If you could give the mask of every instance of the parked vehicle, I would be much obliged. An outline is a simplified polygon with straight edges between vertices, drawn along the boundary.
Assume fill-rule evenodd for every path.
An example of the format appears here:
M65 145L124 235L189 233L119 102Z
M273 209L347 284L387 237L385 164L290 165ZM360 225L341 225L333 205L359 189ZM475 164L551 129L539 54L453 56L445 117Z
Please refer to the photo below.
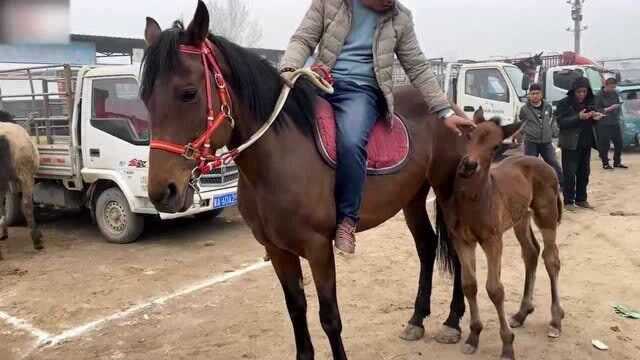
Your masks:
M194 215L209 217L217 216L225 208L236 204L237 181L239 174L236 166L232 164L200 179L200 194L196 194L193 207L183 214L160 214L148 199L147 191L150 126L146 109L139 97L138 76L140 72L140 65L74 67L67 65L34 67L0 72L0 108L13 114L16 121L28 129L39 150L41 165L36 177L33 202L42 207L62 209L88 209L100 230L109 242L124 243L135 241L143 231L146 216L155 216L165 219ZM19 196L7 198L7 221L11 224L20 218L17 204Z
M431 65L443 89L451 101L459 106L471 117L478 108L483 107L486 117L500 116L505 124L513 123L518 120L520 109L525 103L529 83L527 77L517 66L502 62L466 62L446 63L441 59L431 59ZM410 83L398 63L394 71L395 85L405 85Z
M640 82L639 84L619 86L618 89L622 102L623 102L621 116L623 136L623 147L640 146Z

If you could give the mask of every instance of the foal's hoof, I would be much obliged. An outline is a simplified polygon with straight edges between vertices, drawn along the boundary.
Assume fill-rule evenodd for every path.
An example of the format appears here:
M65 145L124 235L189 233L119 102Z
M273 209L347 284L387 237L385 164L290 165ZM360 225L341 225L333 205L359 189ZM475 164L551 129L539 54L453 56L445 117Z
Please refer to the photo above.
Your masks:
M548 337L551 338L559 338L561 335L561 330L555 327L551 326L550 325L548 332Z
M462 334L460 330L443 325L441 329L434 339L441 344L456 344L460 342Z
M477 347L470 344L464 344L462 352L467 355L471 355L476 353L478 348Z
M416 326L411 324L407 324L407 325L401 334L400 333L400 338L407 341L415 341L419 340L423 338L425 334L425 330L424 327Z
M513 328L513 329L522 327L524 324L524 322L519 320L514 317L512 317L509 322L510 327Z

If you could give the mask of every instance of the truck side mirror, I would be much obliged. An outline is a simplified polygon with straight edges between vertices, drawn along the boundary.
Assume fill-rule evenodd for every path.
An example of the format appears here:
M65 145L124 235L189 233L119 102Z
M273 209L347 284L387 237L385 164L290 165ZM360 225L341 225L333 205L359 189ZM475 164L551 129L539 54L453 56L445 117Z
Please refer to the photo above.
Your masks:
M529 77L525 74L523 74L522 83L522 90L527 91L528 91L530 86L530 82Z

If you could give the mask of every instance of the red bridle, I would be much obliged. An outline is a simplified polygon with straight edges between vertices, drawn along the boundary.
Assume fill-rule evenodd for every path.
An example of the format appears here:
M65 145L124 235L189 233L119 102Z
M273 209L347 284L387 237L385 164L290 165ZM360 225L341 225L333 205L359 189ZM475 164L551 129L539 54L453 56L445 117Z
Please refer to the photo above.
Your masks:
M207 95L207 128L197 139L185 145L181 145L162 140L152 140L149 147L154 150L160 150L179 155L187 159L196 161L196 169L201 174L206 174L223 165L229 164L238 155L238 151L232 151L220 156L211 151L210 138L226 119L230 121L233 128L235 122L231 113L231 97L221 70L213 52L213 45L209 40L205 40L199 48L194 46L180 45L178 51L189 54L201 55L204 70L206 97ZM212 85L212 75L218 91L218 97L220 101L220 109L217 113L214 111Z

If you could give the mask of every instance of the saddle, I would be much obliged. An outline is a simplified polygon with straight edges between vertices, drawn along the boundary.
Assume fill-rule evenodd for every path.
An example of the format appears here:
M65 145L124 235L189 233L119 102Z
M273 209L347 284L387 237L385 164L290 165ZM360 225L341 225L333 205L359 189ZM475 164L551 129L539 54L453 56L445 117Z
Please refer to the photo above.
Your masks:
M392 119L391 126L387 125L385 121L381 119L377 121L372 130L367 147L368 158L367 163L367 175L384 175L396 173L404 166L408 159L410 151L410 139L407 127L402 118L395 114ZM317 98L315 109L316 113L315 132L316 143L319 152L327 164L335 169L337 156L336 145L336 123L333 109L329 102L321 98Z

